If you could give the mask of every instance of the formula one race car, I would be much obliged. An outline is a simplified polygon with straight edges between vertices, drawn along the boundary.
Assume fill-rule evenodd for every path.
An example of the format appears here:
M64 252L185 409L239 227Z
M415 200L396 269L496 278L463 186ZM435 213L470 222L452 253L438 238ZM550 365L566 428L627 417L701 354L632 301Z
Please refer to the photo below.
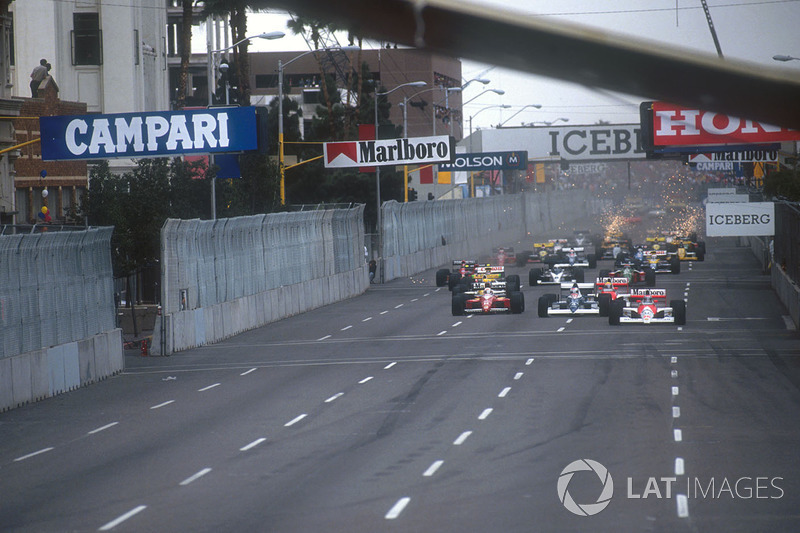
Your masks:
M594 254L584 254L585 248L583 247L562 247L557 254L556 262L567 264L573 267L592 268L596 268L596 259Z
M549 269L539 268L534 268L529 271L529 286L560 284L564 281L583 283L585 279L583 268L571 266L563 263L555 263Z
M597 277L595 284L595 291L597 298L600 311L600 316L608 316L611 303L617 299L627 297L630 291L627 278L603 277Z
M500 266L503 266L507 263L512 264L517 262L517 255L515 252L513 247L502 247L498 248L494 248L492 251L495 263Z
M657 273L664 273L679 274L681 269L680 264L680 260L675 253L668 252L666 248L661 246L648 243L649 245L638 246L631 256L625 253L619 255L616 262L619 264L629 261L635 266L646 270L649 269Z
M692 233L685 236L674 236L671 241L672 246L673 245L678 258L682 261L691 261L695 260L700 261L704 261L706 249L705 247L705 243L701 241L697 241L697 237L696 233Z
M619 298L612 303L609 310L609 325L616 325L631 323L651 324L656 323L670 323L683 326L686 322L686 308L684 300L671 300L669 307L665 306L666 294L666 289L632 289L629 295L625 298Z
M549 257L553 256L557 250L555 239L550 241L538 243L533 243L534 251L524 251L516 254L516 264L518 267L522 267L529 263L545 263Z
M453 316L459 316L467 314L483 314L506 313L519 314L524 311L524 296L522 292L518 291L506 292L502 290L495 291L488 285L477 294L473 295L465 293L453 293L452 298L452 312Z
M629 254L632 248L632 243L630 239L627 235L621 232L612 232L605 236L599 247L599 251L596 249L596 257L599 259L616 259L615 253L623 252Z
M546 294L540 297L538 301L538 316L544 318L554 315L566 315L570 316L581 315L601 315L599 304L594 289L595 285L591 283L583 283L567 282L560 285L560 294Z
M491 288L496 293L510 293L520 291L521 283L519 276L514 274L506 276L504 266L486 266L476 266L472 274L462 279L458 284L453 287L453 294L462 293L472 296L477 295L487 287Z
M454 286L458 285L461 279L471 277L472 274L477 266L476 261L466 260L453 260L453 270L443 269L439 269L436 273L436 286L441 287L447 285L452 292Z
M625 260L618 265L615 270L600 269L599 274L599 278L605 278L609 277L616 278L623 278L627 279L629 285L639 284L642 283L648 287L655 287L656 272L649 268L643 268L635 264L629 260Z

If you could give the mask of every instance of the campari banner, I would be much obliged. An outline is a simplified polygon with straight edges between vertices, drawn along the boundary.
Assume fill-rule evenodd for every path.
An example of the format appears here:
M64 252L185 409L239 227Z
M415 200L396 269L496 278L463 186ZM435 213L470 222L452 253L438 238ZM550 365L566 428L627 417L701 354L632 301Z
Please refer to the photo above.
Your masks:
M654 147L677 146L713 145L726 144L753 145L786 141L800 140L800 131L793 130L756 121L703 110L683 107L663 102L645 102L641 107L642 130L647 133L644 144Z

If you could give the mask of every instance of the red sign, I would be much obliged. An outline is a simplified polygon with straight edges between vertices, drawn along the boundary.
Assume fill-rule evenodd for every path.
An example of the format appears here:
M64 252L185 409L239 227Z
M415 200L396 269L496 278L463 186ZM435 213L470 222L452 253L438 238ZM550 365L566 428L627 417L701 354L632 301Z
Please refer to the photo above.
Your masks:
M800 131L780 127L703 110L685 108L662 102L654 102L652 106L653 118L653 146L709 145L707 144L753 144L800 140Z

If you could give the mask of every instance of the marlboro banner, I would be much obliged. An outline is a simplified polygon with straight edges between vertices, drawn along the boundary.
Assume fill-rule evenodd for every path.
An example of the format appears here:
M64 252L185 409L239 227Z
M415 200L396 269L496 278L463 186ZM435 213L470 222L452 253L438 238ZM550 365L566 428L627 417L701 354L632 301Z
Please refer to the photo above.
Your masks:
M326 168L336 168L399 165L448 162L452 160L455 152L449 136L426 137L338 142L324 143L324 163Z

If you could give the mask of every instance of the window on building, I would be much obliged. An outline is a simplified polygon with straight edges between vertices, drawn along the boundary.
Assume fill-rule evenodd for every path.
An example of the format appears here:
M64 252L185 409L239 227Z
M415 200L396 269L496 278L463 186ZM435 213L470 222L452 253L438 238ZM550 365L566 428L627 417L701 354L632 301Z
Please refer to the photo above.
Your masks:
M98 13L73 13L73 24L74 28L71 33L72 43L72 65L102 65L102 32L99 26L99 17Z
M261 89L276 88L278 84L277 75L275 74L257 74L255 77L256 88Z

